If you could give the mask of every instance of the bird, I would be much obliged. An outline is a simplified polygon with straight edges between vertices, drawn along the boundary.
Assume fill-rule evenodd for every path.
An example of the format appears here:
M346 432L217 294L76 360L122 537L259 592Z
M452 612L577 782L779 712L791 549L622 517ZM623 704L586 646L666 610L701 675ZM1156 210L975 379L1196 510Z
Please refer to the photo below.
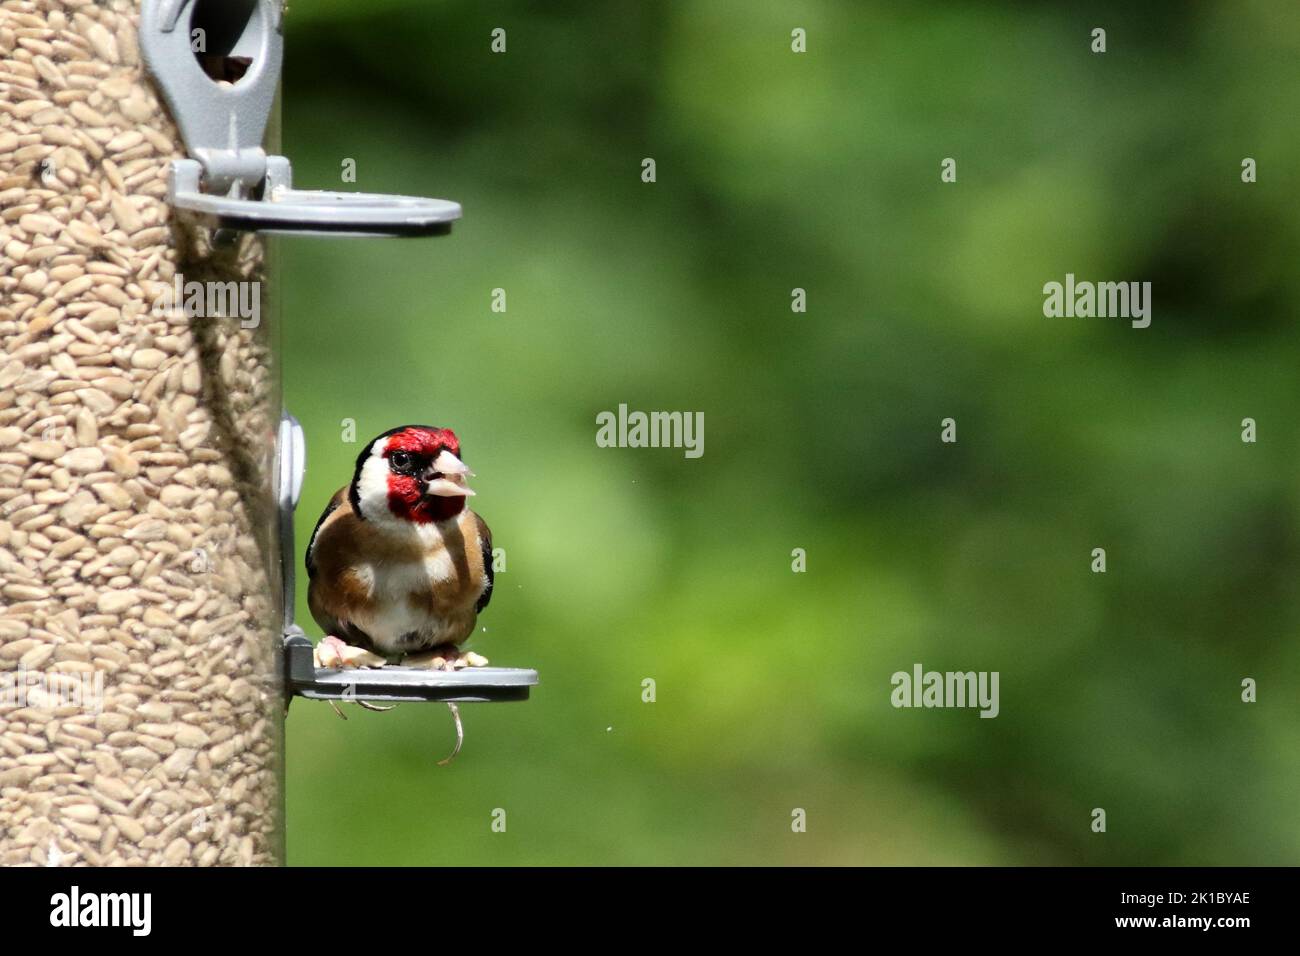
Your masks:
M351 482L333 494L316 525L306 550L310 613L326 635L317 647L317 663L327 666L379 666L396 661L447 670L487 665L486 657L460 647L474 631L479 613L490 604L494 581L491 532L485 521L467 506L467 497L475 495L466 482L474 473L462 462L460 441L451 429L425 425L404 425L386 431L368 442L358 456Z

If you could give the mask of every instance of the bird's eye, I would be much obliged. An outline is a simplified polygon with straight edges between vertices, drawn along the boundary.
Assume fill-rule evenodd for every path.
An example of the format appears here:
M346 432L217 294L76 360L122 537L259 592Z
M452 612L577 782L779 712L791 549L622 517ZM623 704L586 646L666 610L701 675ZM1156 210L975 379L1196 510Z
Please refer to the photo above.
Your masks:
M401 451L396 451L391 454L390 461L392 467L398 469L407 467L410 463L410 456L407 452Z

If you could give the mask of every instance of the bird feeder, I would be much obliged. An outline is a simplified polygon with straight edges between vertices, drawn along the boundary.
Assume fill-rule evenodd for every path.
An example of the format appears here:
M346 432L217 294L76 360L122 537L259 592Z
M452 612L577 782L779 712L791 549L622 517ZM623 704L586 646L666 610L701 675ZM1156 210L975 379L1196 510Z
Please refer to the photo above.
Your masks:
M0 586L0 864L273 864L283 861L284 716L289 698L397 701L492 701L525 698L536 673L488 668L450 674L396 668L331 673L313 667L307 638L294 622L292 516L306 459L302 432L281 412L276 308L263 235L418 236L446 234L461 208L444 200L295 189L289 159L265 151L283 54L283 3L276 0L5 0L0 5Z

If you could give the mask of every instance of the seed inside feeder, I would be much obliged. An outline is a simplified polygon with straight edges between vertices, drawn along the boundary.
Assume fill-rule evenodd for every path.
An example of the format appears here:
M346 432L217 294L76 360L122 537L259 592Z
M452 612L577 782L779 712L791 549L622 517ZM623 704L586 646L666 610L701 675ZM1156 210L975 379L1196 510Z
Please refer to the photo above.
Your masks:
M261 282L263 248L252 238L215 250L199 232L173 231L166 202L166 161L184 155L181 139L142 69L136 45L138 3L120 0L74 7L35 0L21 5L21 45L6 45L9 82L0 85L0 152L17 159L4 189L22 189L0 227L0 777L0 864L273 864L280 858L280 739L284 701L274 675L279 642L276 576L279 566L268 450L280 412L268 321L243 329L239 320L151 308L180 272L195 280ZM249 64L228 56L222 79L236 83ZM6 12L0 31L17 28Z

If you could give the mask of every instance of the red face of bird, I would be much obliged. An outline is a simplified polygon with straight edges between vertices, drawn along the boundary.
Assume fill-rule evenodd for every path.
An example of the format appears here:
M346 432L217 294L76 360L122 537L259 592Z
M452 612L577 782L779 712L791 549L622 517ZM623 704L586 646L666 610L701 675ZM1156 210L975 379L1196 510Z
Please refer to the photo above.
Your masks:
M354 509L364 519L384 523L394 520L422 524L450 519L463 511L465 497L475 494L465 482L473 474L460 459L460 443L452 430L428 426L410 425L391 430L373 440L358 458L350 495Z

